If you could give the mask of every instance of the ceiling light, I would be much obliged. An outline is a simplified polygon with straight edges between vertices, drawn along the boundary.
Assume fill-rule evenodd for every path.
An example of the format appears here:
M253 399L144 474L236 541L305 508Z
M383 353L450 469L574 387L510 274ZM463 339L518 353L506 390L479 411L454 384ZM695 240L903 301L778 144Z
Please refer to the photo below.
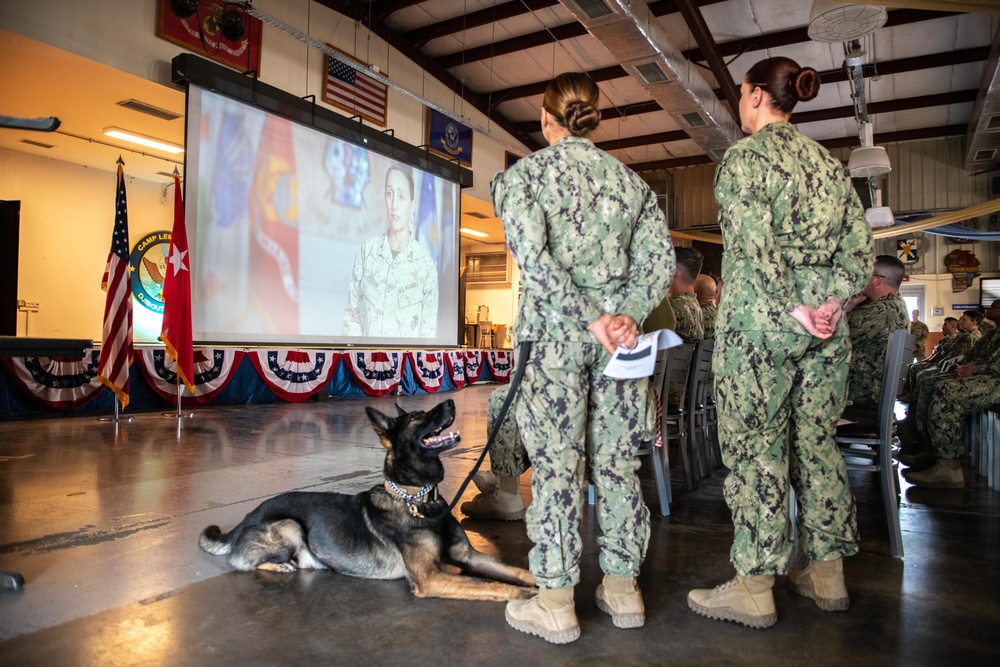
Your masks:
M108 127L103 130L104 135L120 139L173 154L184 153L184 148L176 145L115 127Z
M461 227L459 231L464 234L471 236L482 238L485 238L489 236L489 234L476 230L464 227Z
M869 208L865 212L865 216L867 221L872 228L878 228L891 226L895 224L895 219L890 207L881 206Z
M885 148L877 146L855 148L852 152L848 162L848 169L852 178L864 178L883 175L891 172L891 165Z

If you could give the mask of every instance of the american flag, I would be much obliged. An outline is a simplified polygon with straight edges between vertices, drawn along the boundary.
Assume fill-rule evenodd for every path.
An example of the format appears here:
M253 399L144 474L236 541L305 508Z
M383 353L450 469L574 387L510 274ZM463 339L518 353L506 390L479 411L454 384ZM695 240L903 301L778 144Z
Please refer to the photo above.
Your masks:
M128 228L126 193L122 163L118 164L115 221L110 250L105 271L102 280L102 289L107 292L105 308L101 350L98 367L98 380L113 390L120 400L123 409L129 403L129 369L133 354L133 341Z
M372 122L384 126L386 121L387 87L382 83L358 71L337 59L328 56L328 74L324 99L347 110L356 112Z

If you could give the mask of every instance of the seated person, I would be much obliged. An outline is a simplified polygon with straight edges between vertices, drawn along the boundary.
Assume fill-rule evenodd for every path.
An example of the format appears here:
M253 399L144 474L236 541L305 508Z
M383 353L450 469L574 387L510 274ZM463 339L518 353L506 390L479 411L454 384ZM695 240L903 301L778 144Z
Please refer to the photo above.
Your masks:
M675 247L677 265L669 292L670 303L676 319L675 331L685 342L696 342L704 338L704 330L702 312L694 288L695 281L700 272L703 258L699 251L691 247Z
M951 317L947 318L942 326L943 337L930 355L923 361L914 363L910 365L905 381L905 395L910 397L919 378L924 374L941 372L944 364L969 352L982 335L979 325L983 317L982 311L966 311L959 320Z
M961 365L957 367L955 376L939 382L924 415L918 414L918 425L922 425L935 463L922 471L905 470L902 474L907 481L917 486L929 488L963 488L965 483L961 462L964 452L963 431L965 417L1000 403L1000 348L996 348L990 358L981 363Z
M872 276L863 292L848 300L843 310L847 313L852 352L848 375L848 399L852 410L863 409L873 409L877 406L888 339L891 332L898 329L907 329L908 322L905 304L899 293L899 287L905 275L905 266L896 258L889 255L878 255L876 259Z
M993 301L990 307L986 310L984 319L980 326L980 327L984 336L994 329L1000 324L1000 299Z
M694 286L695 293L702 311L703 330L704 338L715 338L716 319L718 312L718 308L715 301L716 297L716 280L707 274L699 274L695 281Z

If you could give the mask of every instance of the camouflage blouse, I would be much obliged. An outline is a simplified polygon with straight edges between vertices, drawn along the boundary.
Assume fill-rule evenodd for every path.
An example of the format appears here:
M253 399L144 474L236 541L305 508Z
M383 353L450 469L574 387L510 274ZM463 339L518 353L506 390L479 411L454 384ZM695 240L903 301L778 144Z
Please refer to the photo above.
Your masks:
M595 342L587 327L603 313L629 315L640 324L668 291L675 264L673 248L665 218L650 188L633 172L587 139L568 137L521 160L494 178L491 185L494 209L502 221L510 250L520 269L523 290L514 331L516 341L542 341Z
M845 167L823 147L803 135L787 122L773 122L734 144L727 151L715 175L715 195L720 207L720 222L724 243L723 281L724 287L715 332L762 330L804 333L804 329L789 314L797 305L820 306L830 295L843 301L864 289L872 271L874 260L873 236ZM846 335L846 324L840 324L836 335Z

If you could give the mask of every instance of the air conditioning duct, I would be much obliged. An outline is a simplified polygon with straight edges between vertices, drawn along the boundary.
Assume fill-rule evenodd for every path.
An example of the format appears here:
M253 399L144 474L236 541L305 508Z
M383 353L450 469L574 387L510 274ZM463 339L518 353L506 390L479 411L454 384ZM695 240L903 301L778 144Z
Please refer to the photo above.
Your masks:
M697 66L686 59L670 41L655 17L641 0L559 0L566 8L618 61L622 66L705 152L714 161L719 161L727 148L744 136L731 113L718 99L709 85L697 70Z

